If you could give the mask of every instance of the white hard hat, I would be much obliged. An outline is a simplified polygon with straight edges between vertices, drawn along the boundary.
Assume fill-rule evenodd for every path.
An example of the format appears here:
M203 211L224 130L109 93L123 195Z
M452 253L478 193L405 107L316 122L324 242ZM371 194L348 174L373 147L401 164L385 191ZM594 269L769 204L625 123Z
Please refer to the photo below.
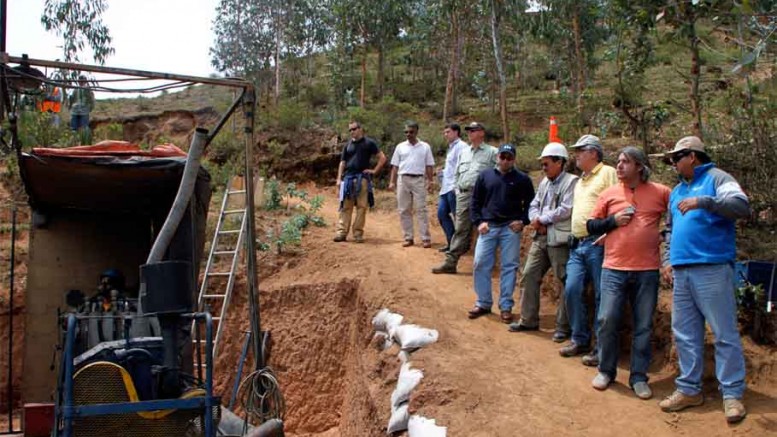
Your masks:
M551 142L546 145L543 149L539 159L546 157L559 157L569 160L568 153L566 147L562 144L557 142Z

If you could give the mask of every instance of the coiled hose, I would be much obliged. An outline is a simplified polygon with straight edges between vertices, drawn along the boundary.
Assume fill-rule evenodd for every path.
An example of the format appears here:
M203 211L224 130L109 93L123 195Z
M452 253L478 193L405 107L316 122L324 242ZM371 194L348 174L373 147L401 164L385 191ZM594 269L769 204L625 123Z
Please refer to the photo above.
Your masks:
M247 421L253 421L256 423L263 423L272 419L278 419L282 420L285 413L285 402L277 380L271 368L267 367L255 371L245 377L241 383L238 390L238 396L245 412Z

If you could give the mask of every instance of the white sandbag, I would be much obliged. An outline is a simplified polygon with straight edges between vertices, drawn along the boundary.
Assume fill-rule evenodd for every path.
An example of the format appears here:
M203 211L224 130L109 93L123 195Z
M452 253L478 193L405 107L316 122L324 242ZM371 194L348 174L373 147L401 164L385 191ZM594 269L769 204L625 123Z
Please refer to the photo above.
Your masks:
M409 325L399 325L393 332L393 337L400 345L401 349L405 350L409 350L423 347L435 342L438 340L439 334L437 330L424 328L417 325L407 324Z
M378 331L374 335L371 344L380 351L383 351L388 349L393 345L393 341L387 333Z
M391 402L392 408L396 408L401 404L409 400L411 392L417 387L423 377L423 372L418 369L410 369L410 363L404 363L401 367L398 379L397 386L391 396Z
M392 414L389 420L387 431L387 434L391 435L392 433L403 431L407 429L409 416L408 409L408 403L405 403L392 410Z
M428 419L418 415L414 415L409 418L408 425L408 433L409 437L446 437L447 427L437 426L434 419Z
M387 308L383 308L377 313L372 320L373 328L377 331L388 333L395 327L401 325L403 318L403 316L399 314L390 312Z
M410 351L400 350L398 354L397 353L398 360L402 363L407 363L410 359Z

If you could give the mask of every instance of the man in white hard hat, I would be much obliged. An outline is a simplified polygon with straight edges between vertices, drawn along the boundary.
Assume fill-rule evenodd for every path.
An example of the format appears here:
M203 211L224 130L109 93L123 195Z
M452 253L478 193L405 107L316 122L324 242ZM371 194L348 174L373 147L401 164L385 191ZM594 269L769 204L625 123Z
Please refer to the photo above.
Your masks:
M534 232L533 240L521 279L523 289L520 300L521 308L521 316L519 321L511 324L509 328L510 332L535 331L539 329L540 290L543 277L550 268L563 288L566 278L566 266L569 256L568 238L571 232L571 221L574 189L579 177L564 171L569 158L565 145L555 142L551 142L545 146L539 158L545 176L540 183L535 196L530 205L528 214L530 222L529 226ZM569 338L571 332L562 290L556 313L555 330L552 339L556 342L562 342Z
M591 235L586 228L586 223L590 217L600 193L611 186L616 185L618 181L615 168L603 163L603 149L599 138L593 135L584 135L570 148L574 149L576 165L583 173L575 187L574 194L569 259L567 265L567 279L565 285L565 300L567 312L572 330L571 342L559 350L560 356L569 357L586 354L582 357L583 364L589 366L597 366L599 361L596 347L591 348L592 332L589 325L588 310L584 293L587 282L592 283L594 290L594 332L598 332L598 308L600 300L600 280L604 255L604 247L594 243L600 235Z

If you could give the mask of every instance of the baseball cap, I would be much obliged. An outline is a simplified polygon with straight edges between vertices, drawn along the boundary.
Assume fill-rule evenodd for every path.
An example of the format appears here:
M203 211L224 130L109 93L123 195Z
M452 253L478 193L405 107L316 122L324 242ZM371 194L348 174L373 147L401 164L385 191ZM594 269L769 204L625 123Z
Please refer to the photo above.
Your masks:
M600 139L596 136L587 134L580 137L574 145L570 146L573 149L596 149L599 153L603 153L603 148Z
M499 147L498 152L499 154L506 153L513 155L511 156L516 156L516 151L514 146L510 144L503 144Z
M706 154L705 147L701 139L695 136L688 136L680 139L675 145L674 149L671 151L666 153L665 156L669 156L680 152L687 151L693 151L702 153Z
M464 129L465 131L484 130L485 130L485 128L481 123L472 121L474 122L469 123Z

